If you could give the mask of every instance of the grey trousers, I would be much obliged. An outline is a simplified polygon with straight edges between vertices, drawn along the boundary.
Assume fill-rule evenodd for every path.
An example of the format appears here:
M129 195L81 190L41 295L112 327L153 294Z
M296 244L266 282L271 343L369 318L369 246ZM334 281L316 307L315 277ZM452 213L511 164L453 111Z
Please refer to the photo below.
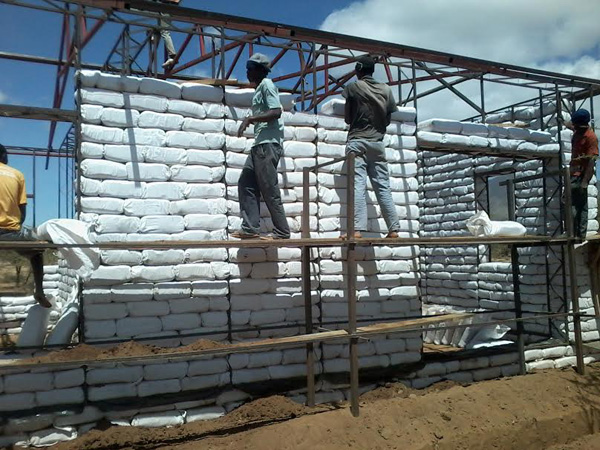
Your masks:
M588 196L587 189L581 188L582 176L571 176L571 188L573 224L574 235L581 238L585 238L587 232L588 214Z
M291 235L282 203L280 189L278 185L277 167L283 152L281 145L273 143L266 143L253 146L247 159L238 182L238 191L242 223L241 229L245 233L260 233L260 198L262 197L270 213L273 224L273 233L274 237L286 239Z
M356 154L355 163L355 231L367 231L367 203L366 199L367 175L370 179L389 232L399 231L400 227L398 216L391 193L387 163L385 156L385 147L383 143L363 140L352 140L347 143L346 154L352 152Z

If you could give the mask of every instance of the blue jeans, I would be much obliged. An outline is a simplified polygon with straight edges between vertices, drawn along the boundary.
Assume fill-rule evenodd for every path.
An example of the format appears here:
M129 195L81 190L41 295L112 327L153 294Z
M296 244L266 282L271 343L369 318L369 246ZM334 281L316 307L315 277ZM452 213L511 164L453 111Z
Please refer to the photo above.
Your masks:
M378 201L389 232L400 230L398 217L391 193L387 163L385 156L385 147L382 141L351 140L347 144L346 153L354 152L356 156L355 161L355 231L367 231L367 203L366 199L367 175L370 179Z
M273 235L278 238L286 239L290 237L290 232L282 203L277 174L277 167L283 152L281 145L274 143L266 143L253 146L247 159L238 182L238 191L242 223L241 229L244 233L255 234L260 233L260 198L262 197L270 213L273 224Z

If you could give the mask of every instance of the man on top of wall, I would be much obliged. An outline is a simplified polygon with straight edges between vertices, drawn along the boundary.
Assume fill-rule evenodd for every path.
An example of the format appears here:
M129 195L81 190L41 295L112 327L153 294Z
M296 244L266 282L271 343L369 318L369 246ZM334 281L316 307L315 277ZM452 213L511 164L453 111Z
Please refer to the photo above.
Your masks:
M244 119L238 131L238 137L241 137L248 126L253 124L255 140L245 164L238 182L238 188L242 225L239 231L232 233L232 237L243 239L261 238L260 233L260 198L262 197L270 213L273 224L273 239L289 239L290 231L285 215L278 184L277 169L279 161L283 154L282 146L284 127L282 117L282 106L280 102L278 89L272 81L267 77L270 71L270 61L264 54L254 53L246 64L248 80L255 86L255 91L252 101L252 115ZM266 240L272 237L261 237Z
M572 193L572 207L574 223L574 234L581 239L585 238L587 229L588 215L588 186L590 181L594 174L596 161L598 154L598 139L591 127L589 125L591 117L589 112L584 109L579 109L572 114L571 121L571 127L574 132L572 139L572 152L570 166Z
M383 141L386 129L391 120L391 114L397 109L390 87L377 81L372 76L375 69L375 61L369 54L359 57L355 67L358 80L346 86L342 95L346 98L345 109L345 122L350 125L346 153L354 152L356 154L355 165L355 237L362 237L362 232L367 231L367 207L366 196L367 174L370 179L388 229L387 238L397 238L400 227L395 205L391 194L388 169Z
M32 240L31 232L23 227L26 214L26 208L27 200L24 175L18 170L8 166L8 156L5 147L0 144L0 240ZM43 294L43 252L23 250L18 252L30 259L35 285L34 297L39 304L47 308L53 306Z

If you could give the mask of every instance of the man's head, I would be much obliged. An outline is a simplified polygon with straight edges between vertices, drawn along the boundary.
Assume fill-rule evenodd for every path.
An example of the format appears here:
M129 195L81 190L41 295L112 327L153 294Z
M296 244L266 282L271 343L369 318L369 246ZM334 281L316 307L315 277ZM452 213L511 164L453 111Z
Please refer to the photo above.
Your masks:
M590 112L585 109L579 109L573 113L571 117L571 122L574 127L584 128L588 127L591 117Z
M355 66L355 70L358 78L360 79L366 76L371 76L374 72L376 63L374 58L369 55L363 55L358 58Z
M8 156L6 148L1 144L0 145L0 163L7 164L8 164Z
M252 83L258 84L265 78L266 78L270 71L270 61L268 57L263 54L259 53L254 53L249 59L246 64L247 74L248 80Z

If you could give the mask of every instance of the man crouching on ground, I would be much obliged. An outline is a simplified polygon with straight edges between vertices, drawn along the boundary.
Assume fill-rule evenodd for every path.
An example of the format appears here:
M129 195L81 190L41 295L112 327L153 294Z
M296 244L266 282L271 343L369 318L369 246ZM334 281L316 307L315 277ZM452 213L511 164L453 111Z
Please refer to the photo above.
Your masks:
M255 142L247 159L238 182L238 189L240 208L242 220L241 230L231 233L232 237L243 239L261 238L260 233L260 198L262 197L270 213L273 224L273 239L288 239L291 235L285 215L278 184L277 169L279 161L283 154L282 146L284 127L278 89L267 76L270 71L270 60L264 55L256 53L247 61L247 76L249 81L256 86L252 102L252 115L244 119L238 131L238 137L242 137L244 131L250 124L254 124Z
M27 200L24 175L18 170L8 166L8 156L5 147L0 144L0 240L33 240L31 233L22 226L26 216L26 206ZM34 278L35 288L34 297L40 305L47 308L52 306L43 293L43 252L37 251L20 250L18 253L28 258L30 261Z

